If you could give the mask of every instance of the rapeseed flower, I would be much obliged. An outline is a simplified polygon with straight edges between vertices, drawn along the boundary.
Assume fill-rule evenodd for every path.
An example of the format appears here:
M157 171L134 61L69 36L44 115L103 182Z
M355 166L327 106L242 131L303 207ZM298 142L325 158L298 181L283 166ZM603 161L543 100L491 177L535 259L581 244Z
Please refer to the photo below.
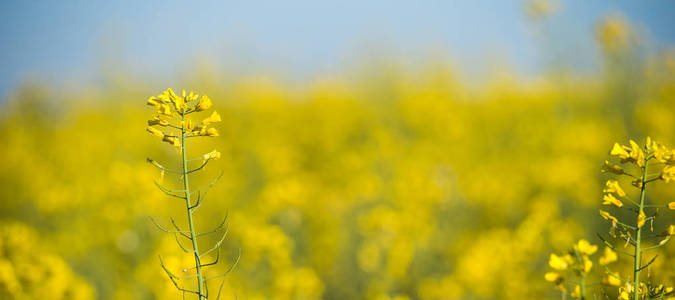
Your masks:
M617 165L610 164L609 161L605 160L605 162L601 170L602 172L606 172L613 173L619 175L625 174L623 169L621 166Z
M201 122L204 126L214 123L221 122L221 118L219 114L215 111L212 114Z
M152 127L148 126L147 128L146 126L146 131L150 132L152 134L160 138L164 138L164 136L165 136L163 132Z
M212 151L203 155L203 161L205 162L212 159L218 159L221 157L221 153L215 150Z
M601 210L599 210L599 212L602 218L603 218L606 220L611 221L613 226L614 226L618 223L618 219L613 216L609 213L605 211Z
M646 221L646 216L643 210L641 208L640 210L637 219L636 223L638 227L639 228L643 227Z
M557 270L566 270L568 267L570 259L565 257L562 257L552 253L553 254L550 254L549 262L549 266L554 269Z
M195 108L196 111L203 111L209 109L212 105L211 99L208 96L204 95L202 97Z
M595 245L590 244L587 240L583 239L582 239L578 241L577 245L577 249L581 255L590 255L594 254L597 250L597 246Z
M664 180L667 183L671 181L671 180L675 180L675 165L668 165L664 167L660 175L660 179Z
M612 205L618 207L622 207L623 205L623 203L612 195L613 194L605 194L603 197L604 202L603 200L602 204L605 205Z
M604 193L616 193L619 197L623 197L627 195L626 194L623 189L619 186L618 181L614 180L608 180L606 183L606 189L603 190Z
M563 278L559 273L555 272L547 272L544 277L546 281L555 283L556 284L560 284L563 280Z
M599 264L604 266L609 264L618 260L618 256L617 253L610 248L605 246L603 254L598 260Z
M621 279L612 274L608 274L602 279L603 284L617 287L621 286L622 281L621 280Z

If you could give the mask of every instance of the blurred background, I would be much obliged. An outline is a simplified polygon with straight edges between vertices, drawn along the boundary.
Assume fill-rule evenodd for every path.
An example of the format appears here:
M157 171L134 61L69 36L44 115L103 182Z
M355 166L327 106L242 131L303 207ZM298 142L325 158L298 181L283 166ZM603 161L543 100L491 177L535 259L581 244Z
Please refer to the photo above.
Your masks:
M144 160L149 156L168 165L178 165L176 150L143 131L155 111L144 102L169 87L209 95L224 121L216 125L222 136L193 143L191 157L216 149L224 154L192 182L202 187L222 170L225 174L195 217L199 230L212 229L229 211L230 229L219 264L210 274L225 271L241 249L241 261L225 282L224 299L540 299L561 297L543 278L550 252L562 253L581 237L599 245L596 232L606 233L609 227L598 215L605 176L599 171L613 142L642 141L648 136L675 147L675 3L671 1L349 1L334 2L298 1L205 1L194 4L170 1L3 1L1 22L0 135L0 299L180 299L180 295L162 271L157 256L161 254L171 268L178 271L193 263L168 236L153 226L150 215L167 225L170 216L185 225L184 204L161 193L152 183L160 174ZM674 284L675 245L662 248L649 276ZM675 197L675 185L658 185L648 200L664 204ZM614 289L595 285L593 295L615 297ZM654 226L657 230L675 220L667 211ZM167 175L165 182L179 181Z

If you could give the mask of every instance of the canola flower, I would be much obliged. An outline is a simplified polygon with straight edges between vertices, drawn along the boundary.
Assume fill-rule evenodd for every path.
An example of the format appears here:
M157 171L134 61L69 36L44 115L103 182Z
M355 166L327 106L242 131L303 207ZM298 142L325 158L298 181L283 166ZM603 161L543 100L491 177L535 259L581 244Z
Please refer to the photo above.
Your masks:
M195 124L189 116L193 113L208 110L212 105L210 98L204 95L200 97L192 92L188 94L184 89L179 97L169 88L161 94L149 98L146 104L158 108L157 115L148 121L147 131L178 149L181 156L181 166L179 170L173 170L166 168L155 160L148 158L148 162L160 169L160 181L164 178L165 172L174 173L181 176L183 189L177 190L172 190L162 186L160 182L155 182L158 188L169 196L185 200L188 230L182 230L172 218L173 230L169 230L152 220L156 226L165 232L174 234L177 243L184 252L194 256L194 267L184 267L183 272L194 270L194 274L178 276L171 272L160 256L160 265L176 288L186 297L186 293L196 295L200 300L209 298L208 280L222 278L216 299L220 299L225 277L237 264L239 257L229 269L224 273L207 277L205 268L216 265L220 258L220 248L228 232L226 227L227 217L213 230L201 233L196 232L193 215L202 204L206 195L207 190L215 184L221 177L216 178L213 182L204 188L196 190L191 189L189 180L190 174L203 169L210 161L221 157L220 151L214 150L201 156L201 166L190 168L189 162L200 159L188 159L187 152L187 139L197 137L211 137L218 136L217 129L208 126L222 121L220 115L214 110L210 116ZM221 236L215 244L207 250L200 252L198 238L219 232ZM195 278L197 285L196 290L185 287L180 281ZM201 260L214 251L218 254L213 262L205 262ZM185 239L191 242L191 247L186 247L182 244L181 239ZM158 130L155 126L163 128Z
M587 278L593 268L593 262L590 257L594 255L598 250L598 246L592 244L584 238L575 243L569 252L563 255L558 255L554 253L550 254L548 265L555 271L547 272L544 277L546 281L554 283L557 289L561 291L564 295L568 295L575 299L585 299L587 287ZM609 262L606 257L608 255L607 251L614 252L610 249L606 249L604 255L597 260L602 265ZM564 284L569 281L573 284L570 289ZM565 272L569 275L563 275L562 272ZM575 280L566 280L569 277Z
M601 283L607 286L618 287L618 300L652 299L673 296L673 288L650 282L641 281L641 272L654 263L656 255L645 263L643 256L646 251L664 246L675 232L675 225L671 224L660 234L656 236L661 239L654 245L645 247L647 229L645 225L649 222L651 232L659 209L673 210L675 206L672 202L665 204L646 204L646 193L648 184L662 181L667 183L673 180L673 168L675 164L675 152L648 137L643 148L631 139L628 146L615 143L608 154L627 166L615 165L606 159L601 171L631 178L633 186L639 189L639 201L632 200L617 180L606 180L602 205L628 210L636 215L633 220L620 220L604 209L599 211L601 217L611 223L610 235L633 247L632 253L618 249L605 238L599 235L606 247L603 256L598 259L598 263L605 268ZM569 265L576 270L576 276L580 278L580 285L576 285L569 295L576 299L584 299L586 277L593 264L587 258L596 251L597 247L581 239L569 254L561 257L551 253L548 265L555 270L567 270ZM618 261L618 252L633 258L632 280L623 277L618 273L608 268L609 264ZM564 279L560 274L553 272L545 273L546 281L553 282L564 294L567 290L563 285ZM576 263L572 258L574 254L582 256Z

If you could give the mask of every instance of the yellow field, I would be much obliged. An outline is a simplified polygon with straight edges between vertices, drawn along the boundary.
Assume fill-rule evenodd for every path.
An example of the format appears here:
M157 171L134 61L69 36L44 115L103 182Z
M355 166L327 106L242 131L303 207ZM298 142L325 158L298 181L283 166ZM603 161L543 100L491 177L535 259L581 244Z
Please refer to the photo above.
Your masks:
M507 72L471 86L443 62L430 62L427 67L371 66L358 76L338 76L317 80L298 89L267 76L236 78L196 70L177 90L186 89L210 96L223 121L215 126L221 136L193 143L194 157L218 148L223 158L208 165L205 173L191 180L201 187L222 170L224 175L195 216L198 229L209 230L229 212L231 229L222 252L225 263L210 272L224 271L242 249L241 262L225 281L224 299L257 299L556 299L561 296L545 278L550 253L563 253L581 238L602 246L595 233L607 234L610 225L598 215L604 183L610 176L599 172L614 141L627 145L629 137L643 144L647 135L669 146L675 146L675 55L666 53L635 59L635 53L615 52L610 31L603 70L593 77L558 73L527 81ZM180 299L180 295L159 267L158 254L175 270L190 267L194 260L180 251L172 236L153 227L150 216L167 225L172 215L182 227L185 223L184 202L164 196L152 183L160 174L146 160L146 156L177 167L176 149L149 136L143 129L154 110L145 104L147 98L167 88L119 79L97 88L62 91L37 84L25 85L2 104L0 158L0 299ZM645 279L675 284L675 242L653 252L660 255L644 274ZM675 199L675 183L656 185L647 196L651 202L664 204ZM594 284L589 299L617 298L616 288ZM653 226L656 233L675 221L675 212L665 209ZM590 282L599 283L604 270L596 265ZM616 269L629 270L632 262L621 256ZM165 183L178 182L178 178L166 175ZM210 285L213 294L219 283Z

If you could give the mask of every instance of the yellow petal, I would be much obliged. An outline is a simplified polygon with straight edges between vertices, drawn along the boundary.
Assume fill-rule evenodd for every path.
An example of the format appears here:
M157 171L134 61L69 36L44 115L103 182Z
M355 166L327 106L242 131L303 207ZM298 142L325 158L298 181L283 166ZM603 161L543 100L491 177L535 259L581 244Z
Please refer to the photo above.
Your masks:
M578 241L577 246L577 250L583 255L590 255L594 254L597 250L597 246L595 245L590 244L587 240L583 239L582 239Z
M559 283L561 280L562 282L562 276L559 274L555 272L547 272L544 277L546 281L550 282Z
M640 210L639 214L637 218L637 224L638 228L639 228L643 227L646 221L646 216L643 210Z
M598 259L600 265L606 265L610 263L614 262L618 260L618 256L617 253L610 248L609 247L605 247L604 251L603 256Z
M551 254L549 260L549 266L554 269L557 270L566 270L568 266L567 262L564 258L559 256L555 254Z
M603 278L603 284L604 284L617 287L621 285L622 281L618 278L611 274L608 274L607 276Z
M202 121L203 126L204 125L208 125L214 123L220 122L221 120L221 118L219 114L215 111L211 114L211 115Z
M603 190L603 192L608 193L616 193L618 196L623 197L626 195L624 191L620 186L617 180L608 180L606 183L606 189Z
M619 200L615 198L612 194L607 194L603 196L603 200L604 200L602 204L605 205L613 205L617 207L622 207L623 205L623 203Z
M148 126L147 128L146 126L146 130L152 134L158 137L163 138L164 138L164 134L163 132L152 127Z

